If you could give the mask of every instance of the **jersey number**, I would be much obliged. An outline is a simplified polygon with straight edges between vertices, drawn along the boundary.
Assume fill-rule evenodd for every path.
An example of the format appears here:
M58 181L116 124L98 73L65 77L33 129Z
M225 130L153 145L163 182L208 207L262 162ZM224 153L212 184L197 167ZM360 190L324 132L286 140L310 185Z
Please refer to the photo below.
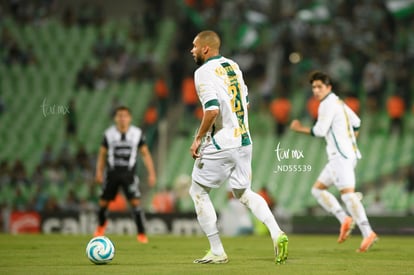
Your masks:
M240 86L238 82L234 83L229 86L229 92L230 92L232 96L231 101L232 112L237 113L235 112L239 112L242 108L242 103L240 99L240 90L239 86Z

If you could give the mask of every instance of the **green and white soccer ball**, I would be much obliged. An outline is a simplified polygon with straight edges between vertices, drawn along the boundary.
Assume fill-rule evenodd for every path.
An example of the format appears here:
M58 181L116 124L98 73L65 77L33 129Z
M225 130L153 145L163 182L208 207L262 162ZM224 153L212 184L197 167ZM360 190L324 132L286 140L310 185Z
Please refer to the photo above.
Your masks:
M86 254L88 258L92 263L97 264L105 264L111 262L114 257L115 253L115 248L113 244L110 239L104 236L98 236L100 237L95 237L89 241L89 242L86 248Z

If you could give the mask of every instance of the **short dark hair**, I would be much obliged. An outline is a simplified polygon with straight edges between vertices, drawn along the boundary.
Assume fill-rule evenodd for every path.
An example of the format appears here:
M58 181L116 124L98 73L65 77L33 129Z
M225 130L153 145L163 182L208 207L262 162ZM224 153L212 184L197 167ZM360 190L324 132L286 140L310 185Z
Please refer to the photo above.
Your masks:
M319 80L326 85L332 86L332 82L330 77L327 74L320 71L315 71L311 73L309 77L309 83L311 84L315 81Z
M114 113L114 117L119 111L127 111L131 116L131 111L128 107L121 105L123 106L119 106L115 109Z

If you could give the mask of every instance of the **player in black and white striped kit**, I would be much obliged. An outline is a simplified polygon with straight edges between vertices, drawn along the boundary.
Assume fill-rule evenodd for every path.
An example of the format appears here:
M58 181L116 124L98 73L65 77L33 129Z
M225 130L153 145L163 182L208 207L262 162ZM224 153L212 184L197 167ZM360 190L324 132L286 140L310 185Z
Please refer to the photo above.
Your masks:
M113 200L117 194L119 188L121 187L132 208L138 232L137 240L142 243L147 243L148 239L145 233L140 202L139 180L136 174L137 156L139 152L142 157L148 173L148 183L151 187L155 185L156 180L156 176L151 154L145 142L145 138L141 129L135 126L131 125L132 116L129 108L124 106L116 108L114 116L115 124L105 131L104 138L99 151L96 170L96 182L102 184L102 192L99 203L98 219L99 223L93 236L104 236L107 223L107 210L109 202Z

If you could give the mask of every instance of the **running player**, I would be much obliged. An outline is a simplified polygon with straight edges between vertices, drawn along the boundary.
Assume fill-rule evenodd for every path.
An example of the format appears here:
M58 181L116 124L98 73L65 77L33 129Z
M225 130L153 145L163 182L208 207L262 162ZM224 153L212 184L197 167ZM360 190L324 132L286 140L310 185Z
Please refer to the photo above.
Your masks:
M310 77L310 82L314 96L320 101L317 123L311 128L303 126L298 120L293 120L290 127L294 131L319 137L325 137L327 144L327 151L329 162L322 171L312 189L312 194L323 208L330 213L334 214L341 224L338 243L342 243L348 238L354 227L354 222L356 222L363 235L363 240L357 252L365 252L377 241L377 236L371 227L360 199L355 193L355 174L354 170L358 159L362 157L357 147L356 139L360 125L360 119L349 107L332 92L332 86L329 76L321 72L313 72ZM327 189L327 188L333 185L340 190L341 198L345 204L351 216L348 216L341 206L338 201Z
M194 260L194 263L227 263L228 259L219 236L216 213L209 196L210 188L218 188L224 182L228 180L234 196L250 209L256 217L266 225L270 232L275 250L277 264L285 263L287 256L288 239L284 232L280 229L273 215L265 201L261 196L251 190L251 168L252 144L248 124L248 108L247 87L244 82L242 74L237 64L233 61L219 55L220 37L214 31L203 31L195 37L191 52L197 65L201 66L195 71L195 83L198 96L204 109L202 121L190 149L192 156L195 160L192 175L192 184L189 192L194 202L199 223L208 238L211 248L203 258Z
M114 199L118 191L119 187L121 187L131 206L134 216L138 232L137 241L141 243L147 243L148 239L146 235L143 220L143 213L140 202L139 180L136 174L136 165L138 150L142 157L148 172L148 182L151 187L155 185L156 180L156 176L152 159L150 152L145 142L145 138L141 129L130 124L132 119L130 109L121 105L115 110L114 119L116 124L108 128L105 132L103 141L98 156L96 171L96 182L103 183L102 188L102 192L99 203L99 209L98 216L99 224L94 234L96 236L100 236L104 235L107 222L107 208L110 201Z

